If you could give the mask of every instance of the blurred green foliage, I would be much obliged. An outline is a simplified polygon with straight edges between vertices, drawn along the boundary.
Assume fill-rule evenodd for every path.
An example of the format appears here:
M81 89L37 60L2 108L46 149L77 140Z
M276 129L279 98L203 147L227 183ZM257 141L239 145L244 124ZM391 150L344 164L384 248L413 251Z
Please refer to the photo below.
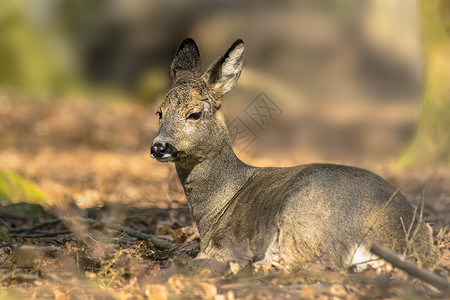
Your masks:
M55 47L50 46L54 37L51 33L41 31L32 21L27 15L27 10L26 6L28 1L20 0L2 0L0 6L0 85L3 86L27 89L33 91L53 91L58 92L75 88L79 83L77 76L67 70L56 58Z
M1 229L0 230L0 239L5 241L8 242L12 241L12 237L5 231ZM0 296L0 300L2 299Z
M0 170L0 203L7 203L28 202L40 204L45 203L46 199L38 187L10 171L4 170ZM1 209L4 211L4 208Z

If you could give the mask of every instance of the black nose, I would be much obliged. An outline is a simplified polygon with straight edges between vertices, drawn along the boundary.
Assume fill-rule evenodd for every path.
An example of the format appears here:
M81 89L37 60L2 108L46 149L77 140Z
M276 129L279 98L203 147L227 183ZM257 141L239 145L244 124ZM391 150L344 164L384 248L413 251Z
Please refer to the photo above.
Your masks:
M167 149L167 147L165 145L157 144L153 146L152 147L152 152L156 154L156 153L159 154L165 154Z
M151 156L156 158L160 158L166 153L167 149L167 147L166 146L159 143L157 143L151 146Z
M167 143L167 144L156 143L151 146L151 156L155 158L161 158L166 154L171 154L172 156L176 156L177 150L176 152L176 148L172 146L173 145Z

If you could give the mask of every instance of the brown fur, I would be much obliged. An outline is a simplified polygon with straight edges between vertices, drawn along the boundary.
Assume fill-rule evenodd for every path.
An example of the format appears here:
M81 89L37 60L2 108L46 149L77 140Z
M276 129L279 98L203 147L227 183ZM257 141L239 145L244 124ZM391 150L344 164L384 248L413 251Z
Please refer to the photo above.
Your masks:
M369 248L374 244L379 244L399 250L405 248L405 234L400 219L408 227L414 217L414 209L402 194L381 178L369 171L357 168L330 164L315 164L286 168L257 168L246 164L239 160L233 151L228 132L221 110L222 96L236 83L242 69L244 45L240 39L201 76L200 71L200 59L197 47L192 39L186 39L181 45L171 66L174 83L160 109L160 130L152 145L152 156L161 161L173 161L182 184L193 216L199 228L201 240L201 251L198 258L211 258L221 261L235 261L241 263L274 260L293 265L301 265L315 260L324 254L328 254L342 267L355 245L363 245ZM423 255L427 255L431 246L431 234L425 224L420 224L414 245ZM416 215L413 232L419 219Z

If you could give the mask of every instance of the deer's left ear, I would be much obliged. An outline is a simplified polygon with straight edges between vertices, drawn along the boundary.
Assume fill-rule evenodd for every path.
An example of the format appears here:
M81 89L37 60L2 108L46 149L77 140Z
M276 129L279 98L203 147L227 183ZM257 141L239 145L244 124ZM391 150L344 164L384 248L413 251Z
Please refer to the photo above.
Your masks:
M236 83L239 77L243 67L244 53L244 44L242 40L239 39L233 43L226 53L210 66L203 76L204 79L208 85L213 91L215 95L219 98L233 87Z

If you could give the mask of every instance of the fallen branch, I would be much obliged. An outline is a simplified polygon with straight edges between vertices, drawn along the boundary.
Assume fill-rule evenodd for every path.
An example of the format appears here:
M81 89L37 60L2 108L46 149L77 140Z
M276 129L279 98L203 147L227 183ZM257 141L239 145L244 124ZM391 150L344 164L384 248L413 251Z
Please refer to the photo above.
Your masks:
M9 231L12 229L6 221L0 216L0 223L2 223L8 230Z
M141 240L149 241L154 244L157 248L165 250L174 247L176 244L165 241L160 239L153 235L148 234L137 231L130 228L129 227L114 223L100 223L94 220L89 218L84 218L78 217L74 219L87 223L93 226L103 226L107 228L128 234L130 236L135 237Z
M8 214L1 212L0 213L0 217L3 218L7 219L22 220L28 220L31 218L27 216L22 216L18 215Z
M442 291L446 292L450 292L450 284L447 280L442 277L435 274L408 261L403 257L399 255L384 247L374 245L370 251L394 266L404 271L410 275L418 278L432 285Z
M100 226L104 227L121 232L127 233L130 236L135 237L141 240L149 241L154 244L157 248L165 250L173 247L177 245L160 239L152 235L140 232L132 229L126 226L114 223L101 223L89 218L83 218L79 217L73 218L68 217L63 219L53 219L47 220L30 227L20 228L12 228L7 226L10 236L15 237L33 238L46 237L54 236L62 234L67 234L73 232L70 230L63 230L50 232L37 230L45 226L59 223L62 221L66 221L72 223L74 222L74 220L89 224L91 226ZM5 226L8 224L6 222Z
M73 232L70 230L62 230L58 231L52 231L54 232L48 231L40 231L37 233L10 233L9 235L12 237L19 237L30 238L49 237L64 234L70 234Z
M9 230L10 233L27 232L34 231L48 225L51 225L56 224L61 222L61 220L59 219L50 219L37 224L31 227L18 228L14 228Z

